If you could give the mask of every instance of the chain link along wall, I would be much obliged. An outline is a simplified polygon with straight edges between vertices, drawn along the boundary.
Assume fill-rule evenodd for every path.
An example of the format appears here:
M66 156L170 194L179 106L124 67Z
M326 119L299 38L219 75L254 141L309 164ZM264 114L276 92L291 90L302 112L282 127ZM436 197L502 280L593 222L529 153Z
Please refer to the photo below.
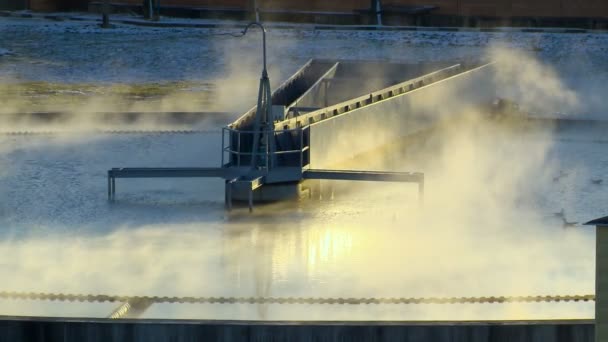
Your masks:
M117 302L146 301L154 304L169 303L192 304L310 304L333 305L339 304L354 305L378 305L395 304L399 305L424 304L486 304L519 303L564 302L581 302L595 301L595 295L555 295L533 296L501 296L479 297L431 297L409 298L405 297L389 298L334 298L312 297L180 297L158 296L125 296L103 295L50 293L20 292L6 292L0 292L0 299L53 301L74 302Z

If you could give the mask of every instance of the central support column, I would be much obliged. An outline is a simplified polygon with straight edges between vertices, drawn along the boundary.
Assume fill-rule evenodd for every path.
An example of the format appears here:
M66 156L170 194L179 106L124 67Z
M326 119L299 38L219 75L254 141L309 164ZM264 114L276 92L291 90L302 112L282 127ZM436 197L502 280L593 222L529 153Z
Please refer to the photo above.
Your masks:
M262 30L263 38L263 66L262 75L260 81L257 105L257 109L253 129L254 133L253 140L251 164L252 169L266 168L266 173L274 164L271 156L275 150L274 141L274 127L272 113L272 98L270 82L267 69L266 30L262 24L258 22L252 22L243 31L244 36L250 27L257 26ZM261 160L259 156L265 157Z
M254 125L254 134L252 152L251 167L255 169L263 168L267 169L271 168L273 163L271 156L274 151L274 138L273 133L274 127L271 110L272 108L272 99L269 79L267 73L266 68L264 68L260 82L257 106L257 110Z

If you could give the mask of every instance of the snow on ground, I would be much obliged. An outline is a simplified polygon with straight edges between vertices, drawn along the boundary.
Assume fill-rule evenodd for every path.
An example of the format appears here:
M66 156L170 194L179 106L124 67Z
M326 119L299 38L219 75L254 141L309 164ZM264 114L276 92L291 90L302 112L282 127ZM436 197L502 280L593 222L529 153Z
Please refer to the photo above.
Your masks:
M512 184L537 190L523 203L504 201L505 210L495 217L482 208L458 207L463 198L450 198L457 194L435 187L434 177L428 179L426 210L418 208L415 186L359 185L347 192L326 193L323 198L261 206L251 216L242 208L228 215L223 208L223 182L211 180L118 180L117 204L106 202L106 171L113 166L218 166L221 139L219 133L114 135L89 133L0 137L0 254L12 257L0 260L1 291L20 291L178 296L400 297L582 294L593 293L593 230L579 227L565 229L555 213L564 208L568 220L582 222L605 214L608 175L607 138L601 129L573 128L537 138L523 135L513 141L546 152L547 163L522 175ZM0 76L10 81L139 83L175 80L228 81L232 87L248 81L255 89L259 72L259 37L253 34L242 39L214 35L231 29L144 28L121 25L112 30L102 30L92 22L60 22L1 18L0 42L13 53L0 59ZM394 59L417 61L477 57L493 44L522 48L556 69L559 76L569 84L592 90L606 78L608 35L523 33L316 31L306 27L269 30L270 75L275 85L311 58ZM154 305L145 317L174 318L286 319L458 319L591 318L592 303L369 307ZM78 306L2 301L2 314L106 316L110 307L102 305ZM507 155L497 158L501 174L517 168L518 156ZM241 88L230 88L229 101L252 102ZM467 173L456 173L452 183L465 182ZM469 183L476 189L484 189L483 184Z

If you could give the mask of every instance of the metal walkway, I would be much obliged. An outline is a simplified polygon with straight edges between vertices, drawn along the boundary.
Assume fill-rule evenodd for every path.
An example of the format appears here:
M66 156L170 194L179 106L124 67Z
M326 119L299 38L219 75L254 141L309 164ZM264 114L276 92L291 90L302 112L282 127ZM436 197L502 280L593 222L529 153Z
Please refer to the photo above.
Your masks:
M427 74L377 90L334 104L328 106L328 92L325 90L322 94L323 99L317 99L319 106L324 104L323 108L318 108L310 107L311 110L304 114L295 116L275 123L275 129L287 129L315 123L371 105L402 95L420 88L449 78L469 69L460 64L456 64ZM324 81L323 84L331 83L336 85L336 81L331 78ZM351 80L348 85L351 86L353 81Z
M119 178L226 178L230 171L228 168L207 168L186 167L182 168L113 168L108 171L108 200L115 200L116 190L116 179Z
M217 178L226 180L225 200L227 209L232 209L232 191L239 191L243 193L248 193L248 201L250 212L253 208L253 192L267 183L265 176L260 175L252 177L240 174L236 168L203 168L186 167L182 168L114 168L108 171L108 199L114 202L116 195L116 178ZM287 179L303 180L308 179L329 180L364 181L399 182L406 182L417 183L419 188L419 197L421 201L424 194L424 174L417 172L393 172L371 171L341 170L321 170L304 168L299 175L292 175Z
M361 181L372 181L395 182L411 182L423 184L424 182L424 174L417 172L395 172L373 171L340 170L328 170L308 169L303 172L303 179L310 179L340 180Z
M178 168L114 168L108 171L108 176L113 179L116 178L181 178L206 177L216 177L223 178L228 173L226 169L222 168L209 168L183 167Z
M319 180L335 180L358 181L391 182L395 182L418 183L418 195L419 203L423 204L424 198L424 188L425 178L423 173L417 172L394 172L372 171L342 170L331 170L309 169L303 172L302 179Z

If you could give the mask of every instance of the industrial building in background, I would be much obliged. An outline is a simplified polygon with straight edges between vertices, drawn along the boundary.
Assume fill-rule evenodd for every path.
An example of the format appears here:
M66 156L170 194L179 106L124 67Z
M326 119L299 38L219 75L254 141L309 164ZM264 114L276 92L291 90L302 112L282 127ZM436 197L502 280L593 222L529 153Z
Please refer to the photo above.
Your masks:
M608 29L608 1L602 0L426 0L351 0L329 1L269 0L109 0L113 11L145 14L152 19L149 10L159 10L162 15L175 16L245 20L307 22L330 24L452 26L486 27L503 26L563 26L582 27L588 29ZM0 10L66 11L89 11L100 12L104 1L100 0L0 0Z

